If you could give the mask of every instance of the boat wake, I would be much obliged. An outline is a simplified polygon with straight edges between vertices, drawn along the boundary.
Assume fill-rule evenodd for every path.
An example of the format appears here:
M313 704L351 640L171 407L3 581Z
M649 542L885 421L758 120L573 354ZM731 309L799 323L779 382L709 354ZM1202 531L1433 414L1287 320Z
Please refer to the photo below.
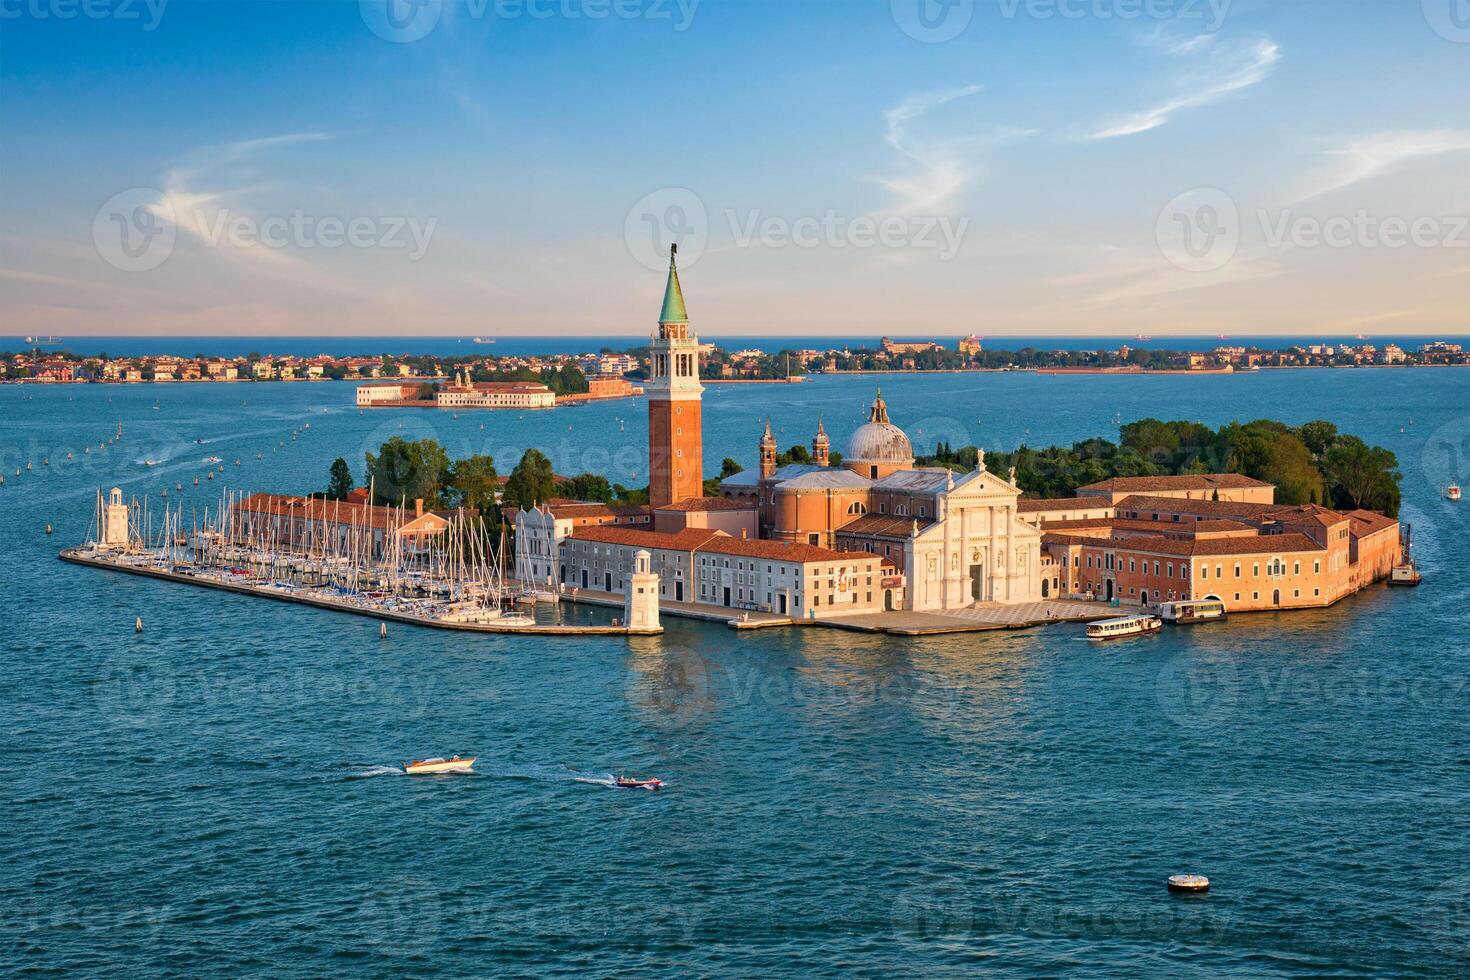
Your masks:
M347 778L365 778L388 775L405 775L405 770L399 767L391 766L373 766L363 771L350 773Z
M559 782L576 782L597 785L613 786L616 778L611 773L574 770L564 765L558 766L539 766L519 767L489 771L485 774L501 778Z

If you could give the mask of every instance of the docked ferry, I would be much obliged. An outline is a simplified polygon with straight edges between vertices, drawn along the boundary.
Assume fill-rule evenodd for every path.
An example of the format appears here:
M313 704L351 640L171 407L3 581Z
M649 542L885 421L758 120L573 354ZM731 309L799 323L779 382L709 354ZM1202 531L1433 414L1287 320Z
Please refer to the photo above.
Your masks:
M1090 623L1085 627L1088 640L1108 640L1154 633L1161 629L1162 622L1158 617L1147 614L1117 617Z
M1223 601L1214 599L1172 601L1161 604L1159 608L1159 618L1172 624L1183 625L1226 619L1226 611Z

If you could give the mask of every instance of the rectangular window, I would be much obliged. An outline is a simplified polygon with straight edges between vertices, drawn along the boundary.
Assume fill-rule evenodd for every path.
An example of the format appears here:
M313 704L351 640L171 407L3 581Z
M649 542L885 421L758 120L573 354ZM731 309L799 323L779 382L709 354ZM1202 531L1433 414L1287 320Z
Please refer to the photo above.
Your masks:
M1252 566L1253 570L1252 573L1253 577L1259 577L1260 573L1260 566L1257 562Z
M1238 562L1234 567L1234 577L1238 578L1241 577L1241 566Z
M1293 564L1293 574L1298 576L1301 572L1301 565L1300 561L1295 561Z

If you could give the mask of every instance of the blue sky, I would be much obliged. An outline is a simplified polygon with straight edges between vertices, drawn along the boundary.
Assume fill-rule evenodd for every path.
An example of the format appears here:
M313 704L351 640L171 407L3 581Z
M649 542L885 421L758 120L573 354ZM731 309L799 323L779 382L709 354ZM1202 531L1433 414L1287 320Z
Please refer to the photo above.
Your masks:
M1457 0L1268 3L1248 0L706 0L421 0L270 0L88 0L0 0L0 315L13 333L102 334L633 334L652 325L667 242L679 240L696 328L726 334L1459 333L1470 327L1470 19L1451 19Z

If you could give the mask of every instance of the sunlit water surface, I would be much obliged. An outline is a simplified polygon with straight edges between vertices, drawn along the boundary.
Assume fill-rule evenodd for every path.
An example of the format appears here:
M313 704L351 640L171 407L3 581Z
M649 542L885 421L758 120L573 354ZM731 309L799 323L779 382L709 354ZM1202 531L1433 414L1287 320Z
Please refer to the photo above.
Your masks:
M1426 586L1410 592L1374 588L1327 611L1249 616L1096 649L1074 627L902 640L810 628L746 634L670 618L660 639L476 637L394 625L382 641L372 620L62 565L54 552L86 536L98 485L185 503L186 515L217 506L220 487L304 491L321 487L334 456L354 462L389 435L437 436L454 456L490 451L505 472L527 445L548 448L559 472L601 471L630 486L646 483L644 404L630 401L539 413L357 412L347 384L0 387L0 538L8 614L0 645L3 963L21 974L66 971L204 976L485 975L497 972L679 976L725 970L764 975L870 972L1136 975L1189 968L1241 974L1444 973L1470 968L1470 854L1465 511L1437 497L1447 482L1470 479L1469 373L1365 370L1198 377L891 376L881 380L893 417L924 448L937 439L1004 449L1115 434L1117 418L1330 420L1398 453ZM705 399L706 470L728 455L749 466L767 414L786 445L809 440L820 413L838 449L865 414L871 381L828 378L797 386L712 386ZM403 760L455 751L480 757L472 776L404 777ZM1169 896L1162 880L1184 870L1212 877L1207 898ZM610 772L663 776L660 794L609 789ZM203 481L209 454L227 460L221 480ZM124 441L99 451L121 420Z

